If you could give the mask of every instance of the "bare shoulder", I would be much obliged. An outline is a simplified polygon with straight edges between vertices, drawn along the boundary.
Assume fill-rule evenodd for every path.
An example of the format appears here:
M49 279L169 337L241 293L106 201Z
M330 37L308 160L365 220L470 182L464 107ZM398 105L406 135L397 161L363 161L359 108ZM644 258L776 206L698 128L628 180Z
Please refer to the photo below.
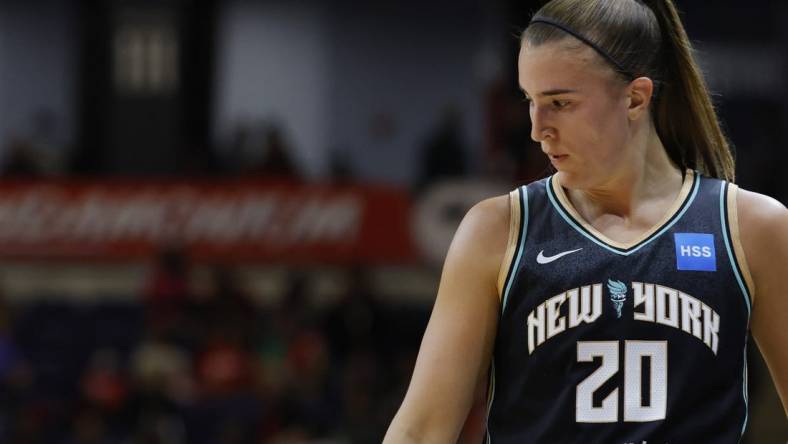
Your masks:
M773 224L785 223L788 217L788 209L774 198L758 193L739 188L737 200L738 202L738 210L743 223L747 218L747 222Z
M738 216L741 224L742 236L746 233L754 240L758 240L762 237L765 240L774 236L784 234L788 231L788 209L775 199L765 195L749 191L742 189L738 189L737 206Z
M510 227L510 207L508 194L486 199L476 204L466 213L455 234L448 251L444 265L444 278L449 278L454 281L468 281L483 282L485 287L496 293L499 272L507 249Z
M480 261L489 260L492 266L499 264L506 248L509 234L510 216L509 195L502 195L486 199L474 205L467 213L463 219L455 235L451 250L461 249L464 254L470 252L478 255L475 259Z
M788 256L788 209L775 199L765 195L745 190L739 189L737 195L737 208L740 234L743 247L757 286L757 282L764 272L770 270L779 264L776 256ZM784 267L784 262L780 266Z
M503 236L504 242L508 235L508 229L510 221L510 204L508 195L502 195L483 200L473 206L466 214L458 230L471 230L478 237L484 240L494 240Z

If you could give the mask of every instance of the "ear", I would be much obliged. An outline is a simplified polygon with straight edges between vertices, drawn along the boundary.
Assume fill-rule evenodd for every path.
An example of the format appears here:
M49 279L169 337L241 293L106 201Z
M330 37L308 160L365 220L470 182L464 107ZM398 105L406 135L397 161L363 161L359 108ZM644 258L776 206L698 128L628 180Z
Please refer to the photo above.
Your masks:
M628 113L630 120L636 120L642 115L647 113L651 102L654 89L653 81L647 77L639 77L630 82L628 89L629 100Z

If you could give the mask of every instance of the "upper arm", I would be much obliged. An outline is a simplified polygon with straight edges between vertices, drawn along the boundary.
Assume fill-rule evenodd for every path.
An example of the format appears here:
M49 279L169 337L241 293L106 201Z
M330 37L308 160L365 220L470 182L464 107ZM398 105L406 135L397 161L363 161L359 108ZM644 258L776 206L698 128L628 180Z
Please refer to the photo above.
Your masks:
M751 328L753 336L768 366L778 392L782 400L784 408L788 413L788 327L788 278L788 210L776 200L755 193L739 190L737 201L739 215L741 240L754 283L754 294L752 308Z
M497 328L499 305L497 281L509 234L509 207L508 196L501 196L479 203L471 209L460 224L447 254L435 303L421 346L414 371L406 397L389 430L386 442L400 442L396 436L412 435L426 442L455 442L473 402L477 384L487 373Z

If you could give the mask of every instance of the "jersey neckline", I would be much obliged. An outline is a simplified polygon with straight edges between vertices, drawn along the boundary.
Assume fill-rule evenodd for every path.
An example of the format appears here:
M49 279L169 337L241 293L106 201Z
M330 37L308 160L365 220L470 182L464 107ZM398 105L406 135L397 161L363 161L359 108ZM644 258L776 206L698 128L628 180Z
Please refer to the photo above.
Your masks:
M569 200L556 175L550 176L547 183L547 193L551 203L566 222L582 235L602 247L617 254L628 255L633 253L660 236L679 220L691 204L697 194L700 181L700 174L695 171L687 169L685 173L682 188L673 203L660 221L637 238L630 242L619 242L609 238L597 230L582 217Z

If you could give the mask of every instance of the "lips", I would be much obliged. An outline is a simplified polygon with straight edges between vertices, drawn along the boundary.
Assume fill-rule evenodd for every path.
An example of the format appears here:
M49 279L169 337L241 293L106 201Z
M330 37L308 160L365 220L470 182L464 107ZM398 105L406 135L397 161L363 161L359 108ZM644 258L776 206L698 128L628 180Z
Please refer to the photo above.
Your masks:
M558 168L563 166L569 157L569 155L563 154L547 154L548 157L550 161L554 168L558 169Z

